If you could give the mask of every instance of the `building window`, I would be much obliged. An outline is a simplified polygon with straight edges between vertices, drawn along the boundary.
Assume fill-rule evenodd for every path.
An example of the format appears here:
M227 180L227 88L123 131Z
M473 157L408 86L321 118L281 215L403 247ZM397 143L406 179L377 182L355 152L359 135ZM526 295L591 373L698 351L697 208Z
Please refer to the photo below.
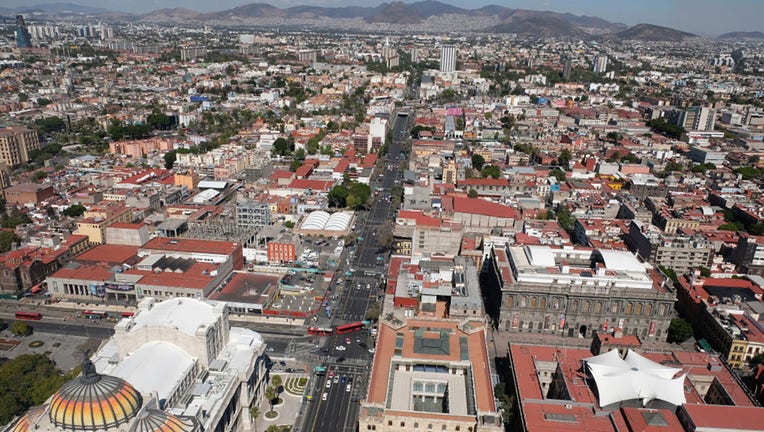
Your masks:
M589 313L591 306L591 302L587 300L583 302L582 312L585 313Z
M389 420L388 422L388 426L392 426L393 423L392 420Z
M637 303L636 307L636 311L635 314L637 315L641 315L642 313L643 307L642 303Z
M617 314L619 309L619 305L617 302L613 302L612 304L611 302L610 312L613 314Z
M405 422L400 422L400 426L403 427L405 427Z
M595 303L595 308L594 313L596 313L598 314L602 312L602 302L599 301Z
M433 427L433 425L432 424L428 424L427 430L428 429L432 429Z
M531 297L530 307L532 308L536 308L537 306L537 298L535 297Z
M542 297L540 300L540 308L545 310L547 301L545 297Z
M570 311L573 312L577 312L578 308L578 300L574 300L571 302Z
M511 308L513 307L513 302L514 304L513 297L514 296L507 296L506 301L506 307Z
M645 308L645 315L647 316L651 316L653 312L653 307L652 303L648 303Z
M419 423L417 422L414 423L414 428L419 428Z
M625 313L627 315L631 315L632 313L633 307L633 303L629 302L626 306Z

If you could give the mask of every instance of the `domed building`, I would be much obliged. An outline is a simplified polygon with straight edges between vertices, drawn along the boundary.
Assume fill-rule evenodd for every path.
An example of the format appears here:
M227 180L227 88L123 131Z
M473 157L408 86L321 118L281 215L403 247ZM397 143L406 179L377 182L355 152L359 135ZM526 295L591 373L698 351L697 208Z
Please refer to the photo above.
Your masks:
M157 302L152 298L145 298L139 305L139 312L123 319L115 327L115 334L91 358L84 361L82 374L62 386L43 406L32 408L8 427L5 432L45 431L76 432L196 432L206 430L244 431L251 428L250 406L259 402L264 395L265 359L265 343L259 334L248 329L229 326L226 303L213 303L187 298Z
M82 375L64 384L44 405L32 408L8 428L8 432L56 431L67 432L71 431L114 432L195 432L200 430L192 418L182 419L154 408L155 400L144 406L142 395L129 383L117 377L98 374L92 362L87 358L83 364Z

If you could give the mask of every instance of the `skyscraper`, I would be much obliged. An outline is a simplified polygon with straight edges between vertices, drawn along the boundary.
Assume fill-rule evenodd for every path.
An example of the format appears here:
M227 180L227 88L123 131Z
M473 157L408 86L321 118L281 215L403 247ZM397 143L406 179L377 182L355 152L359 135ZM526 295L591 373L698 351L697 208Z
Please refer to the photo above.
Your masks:
M607 71L608 58L604 55L602 55L594 58L594 60L593 71L599 73L603 73Z
M16 29L15 33L17 45L18 48L32 48L31 40L31 36L26 26L24 19L22 15L16 15Z
M452 45L444 45L441 47L440 68L440 72L452 72L456 70L456 47Z
M563 71L562 75L565 80L569 80L571 75L572 67L572 63L570 59L568 58L564 58Z

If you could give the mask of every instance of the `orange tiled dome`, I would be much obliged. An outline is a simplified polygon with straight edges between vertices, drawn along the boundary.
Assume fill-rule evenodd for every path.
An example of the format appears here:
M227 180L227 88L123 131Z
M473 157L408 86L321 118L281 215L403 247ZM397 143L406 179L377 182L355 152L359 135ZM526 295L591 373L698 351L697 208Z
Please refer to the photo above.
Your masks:
M39 418L45 413L46 406L45 405L39 406L29 409L16 423L8 432L26 432L35 431L36 429L34 426Z
M194 430L194 425L189 421L184 421L172 415L156 409L147 409L140 413L129 432L189 432Z
M52 398L49 408L49 420L57 427L67 430L84 431L107 430L126 423L137 414L142 405L142 398L139 392L128 383L120 378L98 374L90 361L85 361L82 376L63 385Z

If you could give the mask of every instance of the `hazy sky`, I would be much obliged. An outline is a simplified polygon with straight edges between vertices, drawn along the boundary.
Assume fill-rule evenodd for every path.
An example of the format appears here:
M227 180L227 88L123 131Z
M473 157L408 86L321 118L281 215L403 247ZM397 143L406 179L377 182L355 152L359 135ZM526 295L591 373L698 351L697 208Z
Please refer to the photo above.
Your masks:
M442 0L443 2L466 8L475 8L490 4L495 4L506 7L539 10L547 10L602 17L611 21L632 25L644 22L667 26L703 35L714 35L731 31L764 31L764 0L493 0ZM285 7L303 4L330 6L356 5L361 6L375 6L383 2L378 0L175 0L1 0L0 5L7 7L28 6L32 4L51 3L62 1L128 12L147 12L161 8L176 7L183 7L200 11L222 10L244 4L256 2L269 3L276 6Z

